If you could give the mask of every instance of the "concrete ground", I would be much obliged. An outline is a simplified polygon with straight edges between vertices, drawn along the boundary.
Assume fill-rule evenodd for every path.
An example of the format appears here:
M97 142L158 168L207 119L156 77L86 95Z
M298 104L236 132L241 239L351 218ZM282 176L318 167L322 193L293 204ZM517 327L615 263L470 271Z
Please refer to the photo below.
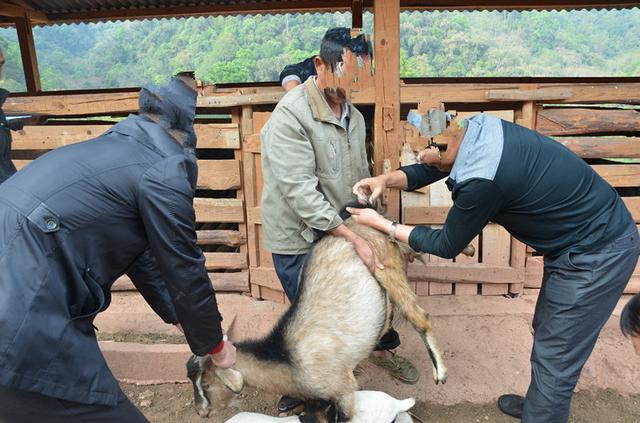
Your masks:
M494 402L499 395L509 392L525 393L529 380L529 357L532 341L531 320L537 295L530 293L519 298L467 296L422 297L419 302L432 316L436 338L445 355L450 377L445 385L434 385L431 376L431 367L423 344L410 326L404 325L399 328L402 344L398 352L412 360L420 370L420 381L415 385L405 385L395 381L373 366L365 364L365 373L358 378L362 388L382 390L397 397L415 396L419 400L444 406L463 403L485 404ZM135 342L101 341L101 347L113 372L120 380L142 384L163 382L186 381L184 364L190 353L187 345L174 342L184 342L176 329L157 318L137 293L120 293L115 295L109 309L98 317L95 322L101 339L116 339ZM619 312L627 299L623 299L604 328L594 351L583 372L577 390L595 390L608 389L623 395L640 394L640 358L635 355L632 346L620 333L618 326ZM217 296L226 325L237 315L236 337L240 339L259 336L267 332L287 306L264 301L256 301L246 296L225 294Z

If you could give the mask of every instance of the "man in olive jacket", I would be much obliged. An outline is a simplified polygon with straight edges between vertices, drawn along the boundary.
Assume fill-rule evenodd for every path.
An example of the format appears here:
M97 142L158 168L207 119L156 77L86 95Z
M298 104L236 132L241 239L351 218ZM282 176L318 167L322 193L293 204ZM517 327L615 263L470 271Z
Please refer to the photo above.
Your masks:
M235 359L235 350L232 344L223 340L215 294L205 268L203 252L196 246L195 213L192 205L197 175L194 124L196 96L192 79L174 78L169 85L155 92L143 88L140 95L140 116L131 116L96 139L56 149L31 163L0 186L0 368L0 422L76 422L112 421L145 422L145 418L125 397L107 366L98 346L93 326L94 317L109 306L111 284L127 272L152 307L168 323L180 323L192 351L200 356L210 353L215 364L229 368Z

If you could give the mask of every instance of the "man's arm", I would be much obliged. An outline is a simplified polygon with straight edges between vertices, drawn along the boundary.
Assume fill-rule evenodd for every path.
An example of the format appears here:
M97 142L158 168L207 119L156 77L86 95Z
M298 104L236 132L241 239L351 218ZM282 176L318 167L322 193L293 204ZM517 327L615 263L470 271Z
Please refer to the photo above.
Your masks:
M171 295L154 258L148 248L133 264L126 273L133 283L136 288L156 313L167 323L174 324L178 323L177 315L171 299Z
M407 179L405 191L413 191L438 181L448 176L449 172L443 172L430 165L420 163L402 167L399 170L405 174Z
M313 57L310 57L301 62L287 65L280 73L279 78L281 84L285 91L288 91L306 80L309 76L316 74L315 67L313 61Z
M158 163L144 174L138 188L138 206L149 242L150 248L169 290L178 320L181 324L192 351L197 355L205 355L221 344L222 339L221 318L217 305L216 297L205 267L205 257L196 244L195 213L192 203L193 191L188 181L185 169L184 156L172 156Z

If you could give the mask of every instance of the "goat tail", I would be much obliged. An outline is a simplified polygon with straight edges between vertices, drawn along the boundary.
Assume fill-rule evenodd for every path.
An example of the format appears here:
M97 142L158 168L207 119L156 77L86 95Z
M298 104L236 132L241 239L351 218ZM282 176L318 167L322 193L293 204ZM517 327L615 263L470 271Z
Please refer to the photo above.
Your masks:
M414 406L416 401L414 397L412 397L407 399L399 401L398 404L397 411L400 412L405 412L409 410Z

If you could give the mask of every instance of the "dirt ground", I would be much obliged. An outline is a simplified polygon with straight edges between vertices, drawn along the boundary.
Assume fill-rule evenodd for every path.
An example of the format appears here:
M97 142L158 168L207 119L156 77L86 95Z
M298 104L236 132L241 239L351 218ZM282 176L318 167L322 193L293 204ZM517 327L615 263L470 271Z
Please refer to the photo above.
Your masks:
M193 407L193 392L190 384L169 384L142 386L123 384L123 390L152 423L201 423L205 422L222 423L227 419L240 411L250 411L273 414L277 398L273 395L258 392L247 388L222 412L205 420L197 415ZM611 390L600 390L596 391L582 391L575 394L572 407L571 423L633 423L640 422L640 395L625 397ZM428 402L419 401L411 412L417 417L414 422L435 423L453 422L468 423L492 422L497 423L516 423L515 419L502 415L493 404L475 404L465 403L451 406L435 405Z

